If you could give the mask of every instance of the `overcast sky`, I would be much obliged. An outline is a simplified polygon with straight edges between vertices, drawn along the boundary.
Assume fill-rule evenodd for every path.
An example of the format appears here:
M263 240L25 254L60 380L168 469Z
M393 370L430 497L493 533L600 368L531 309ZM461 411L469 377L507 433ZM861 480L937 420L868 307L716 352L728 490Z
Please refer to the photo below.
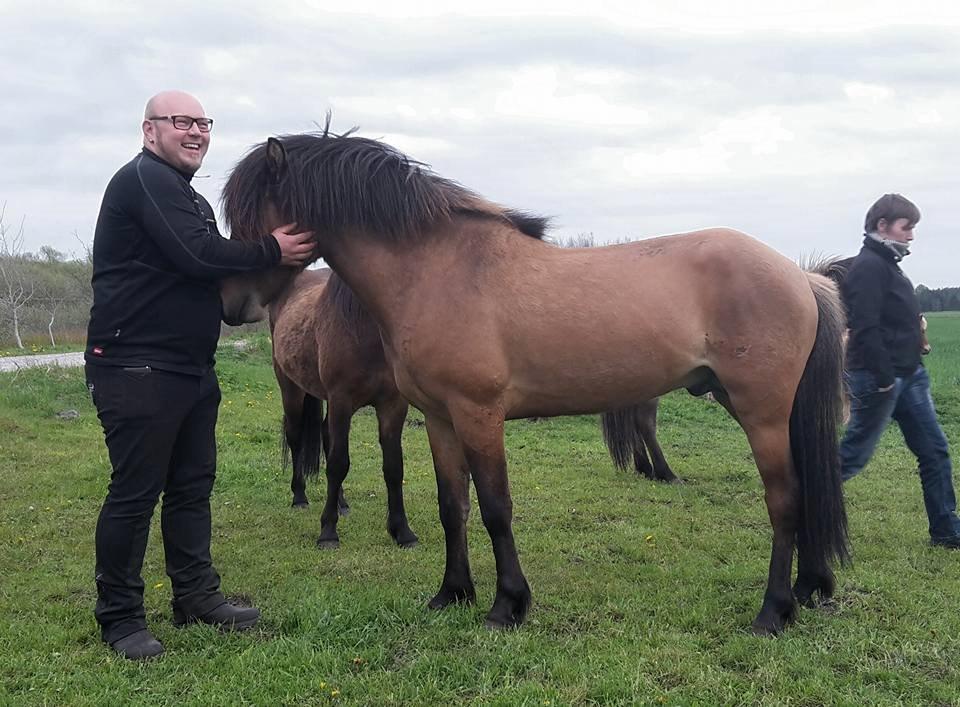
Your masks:
M164 88L181 88L197 95L216 122L211 147L195 186L216 205L225 175L248 147L270 135L309 130L332 108L335 131L358 125L362 135L383 139L498 203L553 216L558 238L591 232L597 241L644 237L723 224L748 232L793 259L809 253L852 254L858 251L864 211L883 192L898 191L915 201L923 213L912 255L903 264L916 285L960 286L960 3L919 0L761 2L709 0L553 2L313 2L302 0L241 1L59 2L0 0L0 204L6 203L6 225L24 220L25 249L35 251L45 244L74 254L91 241L103 189L114 172L141 148L140 125L145 99Z

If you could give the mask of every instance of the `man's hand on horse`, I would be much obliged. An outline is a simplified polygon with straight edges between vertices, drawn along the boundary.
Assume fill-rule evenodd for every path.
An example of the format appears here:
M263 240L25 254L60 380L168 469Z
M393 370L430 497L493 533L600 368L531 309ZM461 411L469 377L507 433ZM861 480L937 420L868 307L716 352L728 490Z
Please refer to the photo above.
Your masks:
M281 250L281 265L297 267L304 266L315 258L315 251L316 245L313 231L295 232L296 224L288 224L274 229L271 233L277 241Z

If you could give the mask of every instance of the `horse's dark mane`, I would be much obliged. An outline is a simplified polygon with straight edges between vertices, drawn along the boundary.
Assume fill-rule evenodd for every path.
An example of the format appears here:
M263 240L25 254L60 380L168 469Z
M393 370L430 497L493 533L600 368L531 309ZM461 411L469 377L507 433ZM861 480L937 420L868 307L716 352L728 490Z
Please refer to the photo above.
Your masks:
M504 215L516 229L528 236L538 239L543 239L550 224L550 218L532 214L522 211L509 209L504 211Z
M541 240L548 225L547 219L502 207L486 200L460 184L437 175L425 164L412 159L385 143L352 135L352 130L339 136L329 131L329 122L321 132L288 135L278 138L286 154L285 169L274 184L270 181L266 142L253 147L234 167L223 190L222 201L224 216L234 239L247 240L262 237L264 207L271 203L281 219L321 234L357 228L381 239L397 242L420 236L437 223L457 215L466 215L500 220L528 236Z
M838 286L841 284L845 277L856 256L843 258L836 256L829 257L815 257L800 263L802 269L809 272L825 276L832 280Z

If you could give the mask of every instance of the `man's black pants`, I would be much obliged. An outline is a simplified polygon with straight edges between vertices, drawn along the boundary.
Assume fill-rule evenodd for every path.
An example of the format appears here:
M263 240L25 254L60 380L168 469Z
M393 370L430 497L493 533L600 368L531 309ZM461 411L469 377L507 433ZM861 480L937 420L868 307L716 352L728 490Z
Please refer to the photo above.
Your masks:
M87 382L104 431L113 472L96 528L96 581L98 596L95 612L105 642L111 643L146 627L141 573L151 517L162 492L161 524L167 573L171 580L174 605L191 615L203 614L225 601L219 590L220 578L213 567L210 555L211 521L209 500L215 478L216 460L215 428L221 395L214 371L201 376L184 375L148 368L128 368L86 364Z

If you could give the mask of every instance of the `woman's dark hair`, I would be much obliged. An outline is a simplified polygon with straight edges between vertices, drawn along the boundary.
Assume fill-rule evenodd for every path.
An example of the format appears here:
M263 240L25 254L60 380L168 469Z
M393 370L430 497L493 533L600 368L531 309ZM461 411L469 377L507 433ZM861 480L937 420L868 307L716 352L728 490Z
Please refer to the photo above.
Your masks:
M888 223L893 223L899 219L906 218L911 225L915 225L920 219L921 215L917 206L900 194L890 193L882 196L871 206L866 215L864 226L865 233L876 233L879 221L883 219Z

